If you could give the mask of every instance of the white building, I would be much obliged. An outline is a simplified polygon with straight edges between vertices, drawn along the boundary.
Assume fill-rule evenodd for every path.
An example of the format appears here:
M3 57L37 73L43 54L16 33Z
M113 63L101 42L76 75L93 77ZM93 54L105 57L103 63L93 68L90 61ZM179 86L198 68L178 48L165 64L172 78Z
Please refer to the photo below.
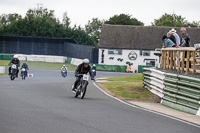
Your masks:
M132 67L132 71L138 70L138 66L140 65L151 66L155 66L157 60L158 62L159 58L159 57L154 55L156 47L157 48L161 48L162 46L162 41L161 39L163 34L159 33L155 35L154 33L152 37L152 31L155 27L133 26L129 26L109 25L103 25L100 39L99 52L99 64L110 65L124 65L133 64ZM152 38L155 37L158 36L159 38L155 40L155 39ZM163 32L167 33L169 29L169 28Z
M138 70L138 66L140 65L151 66L155 66L156 59L157 61L159 57L154 55L155 51L151 50L135 50L117 49L110 49L100 48L99 51L99 64L112 65L127 65L127 67L129 63L132 64L132 71ZM105 55L104 56L104 57L101 56Z

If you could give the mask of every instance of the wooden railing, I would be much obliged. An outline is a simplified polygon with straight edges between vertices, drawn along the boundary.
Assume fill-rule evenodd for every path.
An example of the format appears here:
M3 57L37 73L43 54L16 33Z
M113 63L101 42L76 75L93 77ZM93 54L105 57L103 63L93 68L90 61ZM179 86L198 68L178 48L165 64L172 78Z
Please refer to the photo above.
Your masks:
M187 75L189 72L190 71L193 73L200 73L200 70L196 69L196 66L199 65L200 61L200 57L196 57L196 52L199 52L199 56L200 55L200 51L196 51L194 47L184 47L180 48L162 48L162 55L161 68L164 69L170 69L177 70L177 72L185 73ZM191 66L191 68L188 67Z

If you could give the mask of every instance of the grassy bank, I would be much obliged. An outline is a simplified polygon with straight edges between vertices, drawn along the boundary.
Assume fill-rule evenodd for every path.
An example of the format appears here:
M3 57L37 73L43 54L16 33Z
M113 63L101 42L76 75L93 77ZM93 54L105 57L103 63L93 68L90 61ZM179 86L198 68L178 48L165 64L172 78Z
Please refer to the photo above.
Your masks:
M9 74L1 74L0 72L0 76L7 76Z
M110 78L106 80L111 82L103 83L99 84L107 91L112 95L118 97L122 99L131 100L140 100L144 101L149 99L151 98L153 94L149 91L147 89L143 88L143 79L142 74L138 75L135 75L124 77Z
M55 63L39 62L26 62L28 65L30 70L60 70L63 65L63 63ZM5 66L6 68L6 70L8 70L8 66L9 68L8 63L11 61L5 60L0 60L0 66ZM69 71L74 71L76 68L76 66L69 64L65 64ZM22 66L23 62L23 61L20 62ZM0 76L4 75L6 74L0 74Z

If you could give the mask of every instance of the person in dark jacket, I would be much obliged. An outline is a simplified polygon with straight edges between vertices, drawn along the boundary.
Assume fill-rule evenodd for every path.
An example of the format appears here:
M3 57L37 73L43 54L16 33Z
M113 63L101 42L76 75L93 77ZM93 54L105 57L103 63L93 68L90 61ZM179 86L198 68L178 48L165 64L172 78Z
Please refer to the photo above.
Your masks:
M163 44L163 48L174 47L175 47L175 43L174 45L173 41L170 40L170 38L169 40L165 34L162 38Z
M75 71L75 74L76 80L73 87L72 91L74 92L76 88L78 83L80 80L82 76L79 76L79 74L87 74L89 71L90 77L91 75L91 80L95 80L94 79L92 75L92 70L90 66L89 65L89 60L88 59L84 59L82 64L79 65Z
M17 55L14 55L13 59L12 59L8 65L10 66L9 69L9 76L11 73L11 65L14 64L17 66L17 72L16 77L18 77L18 73L19 71L18 67L20 67L20 62Z
M67 77L67 72L68 70L66 66L64 65L66 64L64 64L61 69L61 75L66 75Z
M190 47L190 36L187 34L186 29L187 28L181 28L180 31L182 36L181 37L181 42L180 46L183 47Z
M182 47L190 47L190 36L187 34L186 29L187 28L182 28L180 29L181 35L181 41L179 42L181 42L180 46L177 46L177 48ZM185 51L185 58L187 58L187 51ZM191 68L191 62L189 62L189 68ZM184 65L186 65L186 61L184 61Z
M167 38L171 40L175 45L176 43L176 38L171 34L173 33L169 32L167 34Z
M26 68L24 69L29 70L28 66L24 61L23 66L22 64L20 71L22 68Z
M22 70L24 67L25 71L25 75L27 76L28 73L27 73L29 69L27 64L24 62L23 65L22 65L20 70Z

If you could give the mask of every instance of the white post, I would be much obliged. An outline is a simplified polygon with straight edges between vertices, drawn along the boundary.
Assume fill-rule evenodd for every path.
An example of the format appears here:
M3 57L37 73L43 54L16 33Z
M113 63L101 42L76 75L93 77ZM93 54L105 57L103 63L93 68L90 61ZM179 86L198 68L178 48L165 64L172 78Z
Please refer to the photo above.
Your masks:
M5 66L0 66L0 73L5 73Z

